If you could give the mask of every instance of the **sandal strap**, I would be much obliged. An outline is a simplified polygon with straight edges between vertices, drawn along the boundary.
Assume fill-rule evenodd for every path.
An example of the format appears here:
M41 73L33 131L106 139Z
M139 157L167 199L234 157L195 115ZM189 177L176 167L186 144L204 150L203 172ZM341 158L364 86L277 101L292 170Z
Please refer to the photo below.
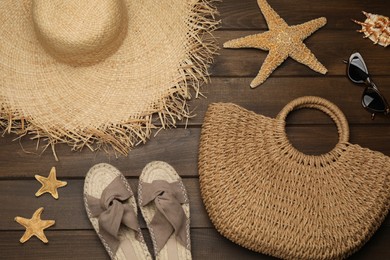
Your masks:
M137 216L133 207L132 207L126 202L129 198L133 197L133 193L127 189L119 175L104 189L100 199L94 197L86 194L86 196L88 207L92 217L97 217L99 225L99 232L115 253L119 247L120 241L118 237L121 224L122 224L135 231L137 239L140 240L140 228L138 222Z
M188 202L184 192L182 183L178 181L170 183L162 180L154 180L152 183L142 182L141 206L145 206L153 202L155 205L157 210L153 218L149 224L149 226L153 231L155 238L158 252L162 249L167 242L170 236L174 233L177 239L182 245L186 246L187 244L186 228L187 218L185 213L181 205Z

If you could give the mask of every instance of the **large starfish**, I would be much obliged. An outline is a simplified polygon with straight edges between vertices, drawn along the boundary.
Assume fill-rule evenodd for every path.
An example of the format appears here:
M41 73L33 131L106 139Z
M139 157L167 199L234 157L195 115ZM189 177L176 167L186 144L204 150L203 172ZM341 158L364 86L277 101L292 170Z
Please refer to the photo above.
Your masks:
M312 52L307 48L303 41L314 32L326 24L326 18L324 17L318 18L305 23L293 26L289 26L271 7L265 0L257 0L259 7L263 14L268 25L269 31L263 33L251 35L245 37L232 40L224 43L223 47L228 48L255 48L270 51L264 62L258 74L250 85L253 89L261 84L262 84L277 67L285 60L290 57L299 62L306 65L315 71L324 74L328 71L316 58Z
M55 224L55 220L43 220L41 219L41 215L44 209L43 206L35 211L31 219L27 219L19 216L15 217L15 221L22 225L26 228L26 230L24 234L20 240L21 243L23 243L30 239L33 235L39 238L42 242L47 243L48 243L48 239L46 237L43 230Z
M49 175L47 178L39 175L35 175L35 177L42 185L42 186L35 194L37 197L47 192L51 194L55 199L58 199L58 193L57 189L59 188L67 185L67 182L57 180L56 175L56 171L55 167L52 167Z

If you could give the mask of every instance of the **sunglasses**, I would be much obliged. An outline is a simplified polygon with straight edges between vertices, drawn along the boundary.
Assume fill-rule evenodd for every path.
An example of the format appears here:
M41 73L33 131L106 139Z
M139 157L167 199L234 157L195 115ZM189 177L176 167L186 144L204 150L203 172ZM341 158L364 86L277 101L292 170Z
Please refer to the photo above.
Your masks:
M390 107L388 103L384 97L379 91L377 87L374 83L369 77L368 70L362 56L357 51L350 56L348 61L343 61L348 64L347 69L347 74L350 80L355 83L360 84L365 84L366 86L363 92L362 99L362 105L366 110L372 114L372 119L375 119L375 114L379 113L383 113L385 115L390 115Z

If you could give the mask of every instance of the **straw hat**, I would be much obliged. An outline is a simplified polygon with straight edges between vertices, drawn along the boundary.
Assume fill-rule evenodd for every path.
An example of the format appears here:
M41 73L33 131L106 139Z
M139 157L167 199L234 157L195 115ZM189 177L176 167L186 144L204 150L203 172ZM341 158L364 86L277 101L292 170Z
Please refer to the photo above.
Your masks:
M189 90L192 86L197 94L199 86L207 77L207 68L216 49L213 39L205 39L204 35L215 29L218 23L214 19L215 9L207 1L191 0L145 0L141 1L119 0L66 0L33 0L1 0L0 7L0 126L9 132L20 134L32 134L34 138L44 138L47 142L47 146L66 142L76 150L85 146L95 149L107 144L112 146L118 152L126 155L130 148L140 142L145 142L154 126L151 115L157 113L163 127L175 124L176 120L189 115L185 100L190 98Z

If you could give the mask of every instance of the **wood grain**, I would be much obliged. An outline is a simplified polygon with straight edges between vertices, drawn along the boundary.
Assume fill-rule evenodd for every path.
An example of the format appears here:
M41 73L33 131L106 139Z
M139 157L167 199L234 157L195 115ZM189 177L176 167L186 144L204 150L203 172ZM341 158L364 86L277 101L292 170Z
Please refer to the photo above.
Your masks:
M3 259L72 259L104 259L108 260L109 258L95 232L91 230L76 230L74 231L45 231L50 243L46 245L34 238L21 246L18 241L24 232L18 231L6 231L0 232L0 251ZM243 259L247 260L256 259L264 260L269 259L276 259L243 248L231 242L217 233L214 229L203 228L201 229L191 229L192 251L194 260L224 259L229 260ZM382 227L376 232L371 240L360 250L349 259L386 259L382 257L390 254L390 247L387 246L390 242L390 227ZM145 238L150 247L150 237L146 230L143 230Z
M56 162L50 151L46 151L42 156L25 153L18 142L11 142L12 136L7 136L0 139L0 164L0 179L9 179L22 178L32 179L35 174L48 175L51 167L56 165L58 178L83 178L91 166L97 163L104 162L110 163L117 167L126 177L139 176L144 166L149 162L155 160L163 160L171 164L181 176L197 177L197 155L201 128L188 128L163 131L155 138L151 139L147 144L138 147L132 151L128 157L112 158L103 152L93 153L87 149L81 152L72 152L67 145L58 145L57 151L60 161ZM293 126L287 126L287 132L290 140L301 152L319 154L329 151L337 141L337 132L333 124L326 126L311 125ZM390 124L374 126L356 125L350 125L350 142L390 155ZM23 145L28 150L33 149L35 142L26 140ZM318 111L317 116L322 116Z
M362 1L358 0L338 1L317 0L314 2L310 0L296 0L292 2L289 0L268 0L268 2L275 11L289 24L293 25L302 23L323 16L328 19L327 29L348 30L353 31L359 29L359 26L352 22L351 18L361 21L365 21L365 17L361 12L362 10L373 13L387 15L389 14L389 6L386 6L385 2L379 0L373 1ZM238 29L242 30L255 29L267 29L265 21L255 0L224 0L217 4L222 24L222 29Z
M361 98L364 86L354 84L345 77L288 77L270 78L262 85L255 89L249 87L252 78L213 78L210 84L203 91L207 98L196 100L190 106L194 108L197 116L191 119L187 124L197 126L202 123L208 104L216 102L230 102L235 103L247 109L269 117L275 117L286 104L295 98L308 95L319 96L325 98L334 103L341 109L347 118L350 124L366 124L370 125L379 124L388 124L390 117L378 116L375 120L371 120L370 114L363 109L361 105ZM313 110L303 110L292 114L288 122L292 124L333 124L331 120L326 116ZM375 81L380 89L384 96L390 97L390 77L376 77Z
M384 48L380 46L374 46L372 42L367 39L363 39L361 35L352 30L346 31L340 31L330 30L325 27L318 30L304 41L307 46L315 55L320 62L328 69L328 73L324 76L297 62L289 58L272 73L270 77L285 76L316 76L320 77L339 76L345 76L346 70L346 66L342 60L348 60L349 56L355 51L359 51L362 55L371 74L375 80L375 76L388 75L390 63L387 55L384 55ZM268 52L256 49L226 49L222 47L223 43L229 40L250 35L265 32L263 31L232 31L220 30L215 33L220 48L219 55L215 58L215 62L210 69L212 75L220 77L225 76L244 77L249 76L253 77L256 76Z
M262 85L255 89L249 87L252 77L240 77L236 78L226 77L215 77L211 78L211 82L202 88L202 93L207 97L192 100L189 104L190 108L193 112L193 117L186 121L178 121L178 127L183 127L187 126L196 127L200 127L203 122L204 116L210 103L219 102L230 102L235 103L247 109L266 116L275 117L286 104L295 98L307 95L313 95L325 98L336 104L343 112L346 116L350 124L389 124L389 117L381 116L377 116L376 120L371 120L370 114L363 109L361 105L361 96L365 86L352 83L346 76L337 77L319 76L317 77L271 77ZM294 124L333 124L331 120L326 116L321 117L322 113L314 113L304 110L291 117L289 123ZM384 76L373 77L382 94L387 97L390 97L390 75ZM29 136L22 138L22 145L29 139ZM34 150L35 146L27 146L26 149L30 151ZM0 135L0 145L3 145L2 139ZM97 154L95 158L99 159L101 155ZM16 135L11 138L16 140ZM9 136L4 132L5 137ZM167 146L163 148L168 150ZM111 159L116 158L113 155Z
M40 185L36 181L30 180L18 181L0 181L0 205L2 205L2 210L0 213L0 231L25 230L22 226L15 222L14 218L18 216L30 218L35 210L40 207L44 207L45 209L42 215L42 219L54 219L57 223L49 230L82 230L93 229L86 214L82 195L84 182L83 180L67 180L69 185L59 190L60 199L56 202L49 194L45 194L39 198L34 197L35 192L39 189ZM213 226L208 217L200 195L198 178L185 178L183 182L187 190L191 205L190 209L191 219L191 228L212 228ZM136 198L138 197L137 190L138 180L133 178L129 180L131 186ZM142 228L146 227L139 211L139 220ZM383 225L390 227L390 218L387 218ZM10 196L14 190L18 190L20 194ZM14 207L16 203L19 207Z
M41 186L36 180L20 180L16 181L0 181L0 205L2 205L2 209L0 213L0 231L9 230L23 230L23 227L14 221L14 217L19 216L30 218L35 210L40 207L44 207L45 209L42 215L42 219L56 219L56 224L49 230L89 229L92 229L85 210L83 198L83 190L84 180L68 180L68 186L58 189L59 195L58 202L47 193L38 198L33 195ZM186 178L183 181L187 191L191 205L191 227L196 228L213 226L208 218L200 196L199 183L197 178ZM137 191L138 179L129 179L131 186L136 198L138 198ZM139 212L139 218L142 228L145 228L145 224ZM16 189L20 193L10 196ZM14 207L16 203L19 207Z
M59 144L55 148L60 160L56 163L50 149L41 155L35 141L31 141L28 136L20 140L12 141L17 136L6 134L0 140L0 259L109 259L103 247L86 216L82 198L84 177L89 168L97 163L105 162L113 164L127 177L135 194L139 175L146 164L154 159L169 162L183 178L191 203L191 227L192 253L194 259L274 259L248 250L229 241L217 232L210 221L203 205L199 188L197 158L201 128L208 105L214 102L233 102L247 109L269 117L275 117L288 102L297 97L311 95L323 97L335 103L345 114L350 124L350 142L390 155L390 117L378 116L373 122L369 115L361 106L361 97L364 87L351 83L346 76L346 66L341 60L347 59L352 52L357 50L363 55L372 78L384 96L390 100L390 62L388 49L373 45L370 40L362 38L362 34L355 32L360 27L349 19L365 20L361 10L390 16L390 6L387 1L375 0L342 0L338 1L316 0L268 0L271 6L291 25L298 24L323 16L327 18L327 24L304 41L329 72L325 75L321 75L290 59L286 60L262 86L250 90L249 83L254 78L268 53L262 50L250 49L223 49L222 45L225 41L252 34L266 32L268 28L255 0L225 0L216 3L222 23L220 29L215 32L216 39L221 49L210 69L210 83L202 87L202 92L207 98L190 100L190 109L194 111L194 118L179 122L176 129L162 130L145 144L138 146L126 157L104 152L92 152L85 149L80 152L72 152L68 146ZM332 120L319 111L305 109L291 113L287 119L287 134L292 144L299 150L308 154L320 154L331 150L337 141L337 131ZM17 215L28 217L41 205L45 208L42 219L56 219L56 225L45 231L50 241L47 246L34 238L22 245L18 242L23 233L23 228L12 219ZM390 217L387 217L383 224L366 245L350 259L390 259ZM34 174L48 175L51 166L56 166L59 179L68 181L69 186L59 189L60 199L56 200L47 194L36 199L34 195L41 185L33 178ZM147 243L151 249L150 237L143 220L139 217Z

